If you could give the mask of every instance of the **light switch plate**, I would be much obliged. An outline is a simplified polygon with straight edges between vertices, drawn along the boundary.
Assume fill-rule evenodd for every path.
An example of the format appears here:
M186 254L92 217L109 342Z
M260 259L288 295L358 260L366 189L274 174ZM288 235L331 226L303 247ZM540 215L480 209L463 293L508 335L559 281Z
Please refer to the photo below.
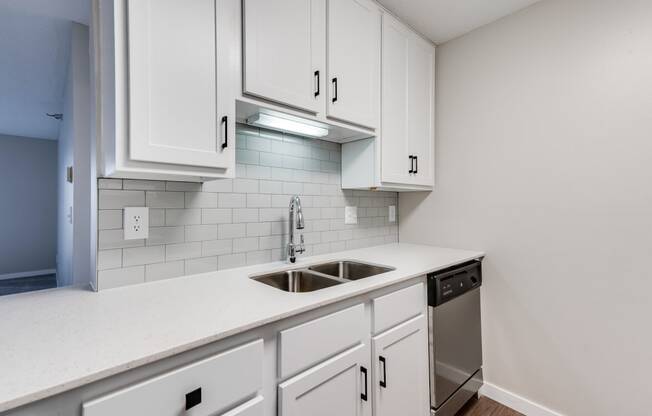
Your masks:
M391 222L396 222L396 206L392 205L389 206L388 218L389 216L388 221Z
M144 239L148 239L149 229L149 208L145 207L124 207L123 220L124 238L125 240Z
M345 209L345 224L357 224L358 222L357 210L357 206L346 206Z

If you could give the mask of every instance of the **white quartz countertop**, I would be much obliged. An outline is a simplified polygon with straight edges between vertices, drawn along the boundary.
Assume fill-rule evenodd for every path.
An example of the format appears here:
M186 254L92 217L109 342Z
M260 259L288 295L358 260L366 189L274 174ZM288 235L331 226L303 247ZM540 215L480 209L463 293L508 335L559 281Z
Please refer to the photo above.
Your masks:
M10 296L0 298L0 412L42 399L248 330L269 323L456 264L483 256L483 252L467 251L399 243L299 259L294 267L280 262L221 271L102 291L98 293L77 289L61 289ZM249 279L250 275L274 270L298 267L334 259L360 260L395 267L394 271L309 293L294 294L285 292Z

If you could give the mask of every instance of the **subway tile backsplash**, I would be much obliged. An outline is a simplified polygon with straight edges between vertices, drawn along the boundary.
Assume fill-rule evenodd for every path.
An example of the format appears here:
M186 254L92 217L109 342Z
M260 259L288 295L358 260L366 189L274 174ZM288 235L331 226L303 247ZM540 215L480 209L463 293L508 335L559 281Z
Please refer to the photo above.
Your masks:
M287 238L287 219L290 197L295 194L301 197L305 221L304 237L307 251L301 256L347 250L398 241L398 223L388 223L388 205L397 205L397 193L388 192L354 191L340 189L340 145L320 140L300 138L238 124L236 142L236 178L197 183L102 178L98 180L98 287L102 289L285 259ZM126 206L146 206L150 208L150 231L148 240L123 240L122 209ZM358 225L344 225L344 209L346 205L358 207Z

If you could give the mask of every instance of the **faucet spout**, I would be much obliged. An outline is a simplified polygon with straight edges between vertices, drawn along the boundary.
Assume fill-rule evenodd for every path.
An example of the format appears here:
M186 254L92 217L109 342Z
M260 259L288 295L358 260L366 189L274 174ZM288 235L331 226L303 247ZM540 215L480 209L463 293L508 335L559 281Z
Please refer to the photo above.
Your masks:
M296 244L294 240L295 220L296 222L296 229L304 229L305 225L299 196L297 194L291 198L289 206L289 237L287 248L287 261L291 263L296 263L296 253L303 253L305 250L303 235L300 238L300 243Z

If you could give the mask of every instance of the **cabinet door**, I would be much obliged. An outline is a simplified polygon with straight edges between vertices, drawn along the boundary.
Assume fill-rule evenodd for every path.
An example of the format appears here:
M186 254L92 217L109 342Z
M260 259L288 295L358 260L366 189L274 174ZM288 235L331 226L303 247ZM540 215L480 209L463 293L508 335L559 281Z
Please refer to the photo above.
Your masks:
M409 46L408 61L409 65L408 88L408 128L409 154L416 156L415 172L412 176L412 183L417 185L434 186L434 173L435 101L435 50L433 45L413 33Z
M324 111L325 84L326 22L326 0L244 0L244 73L243 88L246 93L316 113Z
M232 88L235 78L235 67L231 53L235 43L233 26L236 21L233 2L217 0L128 0L129 109L129 155L132 160L226 169L234 166L235 128L235 102Z
M329 92L327 113L329 117L371 128L377 128L380 108L380 48L381 14L375 3L369 0L328 0L328 70Z
M427 343L427 323L425 315L421 315L391 329L373 339L374 381L374 416L427 416L430 412Z
M411 33L409 29L388 14L383 14L382 25L382 91L381 144L380 148L381 156L381 182L403 183L410 183L412 179L408 137L409 133L408 124L409 115L408 88L409 64L409 45Z
M278 388L278 404L279 416L371 416L371 382L368 364L370 354L368 345L361 344L280 384Z

